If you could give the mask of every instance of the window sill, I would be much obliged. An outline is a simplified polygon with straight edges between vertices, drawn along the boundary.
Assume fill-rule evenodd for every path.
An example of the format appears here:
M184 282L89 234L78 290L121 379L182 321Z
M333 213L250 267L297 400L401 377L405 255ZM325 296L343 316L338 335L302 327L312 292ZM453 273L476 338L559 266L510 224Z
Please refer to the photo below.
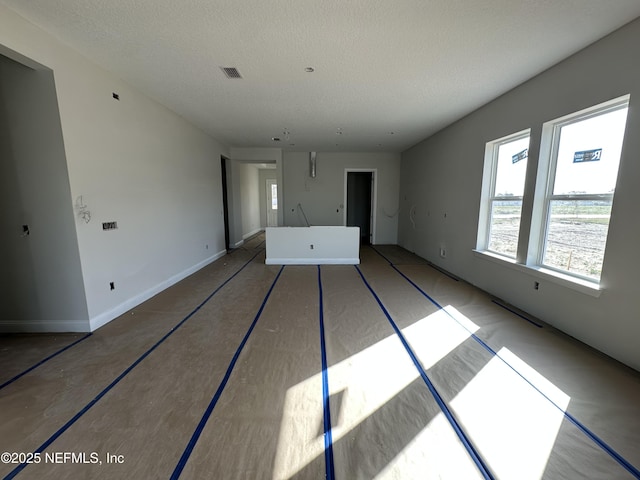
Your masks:
M562 286L596 298L600 296L602 290L599 284L597 283L563 274L543 267L522 265L518 263L513 259L486 251L474 250L473 251L475 256L521 272Z

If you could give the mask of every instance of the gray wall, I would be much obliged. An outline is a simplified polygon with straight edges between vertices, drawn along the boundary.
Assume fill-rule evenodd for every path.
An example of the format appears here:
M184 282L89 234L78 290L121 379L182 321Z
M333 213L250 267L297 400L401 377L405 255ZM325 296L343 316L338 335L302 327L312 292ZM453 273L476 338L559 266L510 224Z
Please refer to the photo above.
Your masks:
M88 330L89 325L66 161L53 76L49 70L33 70L0 55L0 196L0 229L3 273L1 278L0 327L3 331L17 331ZM23 237L23 224L28 224L31 233Z
M318 152L316 157L317 167L315 179L309 176L309 152L283 152L283 164L284 226L304 226L305 222L297 207L300 202L311 225L344 225L345 183L345 169L377 169L377 207L375 212L376 226L375 244L397 244L400 155L395 153L346 153Z
M400 244L470 282L552 324L564 331L635 368L640 370L640 351L636 342L640 335L640 305L638 301L640 261L640 222L638 218L640 167L640 67L637 57L637 47L640 43L640 20L630 24L501 97L402 154L399 240ZM541 281L539 291L533 288L534 280L541 280L525 272L479 258L472 253L476 240L485 144L489 141L531 127L530 170L537 164L542 123L628 93L631 95L627 127L611 221L607 248L601 280L604 289L599 299L553 283ZM447 247L447 258L440 258L438 254L440 246ZM524 202L524 210L532 208L530 195ZM413 208L413 223L409 215Z

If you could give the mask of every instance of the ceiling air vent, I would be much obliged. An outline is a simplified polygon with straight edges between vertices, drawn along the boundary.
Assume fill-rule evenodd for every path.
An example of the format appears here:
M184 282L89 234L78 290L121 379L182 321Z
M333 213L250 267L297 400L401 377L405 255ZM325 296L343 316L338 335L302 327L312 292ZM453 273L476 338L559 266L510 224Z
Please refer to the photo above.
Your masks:
M227 78L234 79L241 79L243 78L237 69L238 68L232 67L220 67L227 77Z

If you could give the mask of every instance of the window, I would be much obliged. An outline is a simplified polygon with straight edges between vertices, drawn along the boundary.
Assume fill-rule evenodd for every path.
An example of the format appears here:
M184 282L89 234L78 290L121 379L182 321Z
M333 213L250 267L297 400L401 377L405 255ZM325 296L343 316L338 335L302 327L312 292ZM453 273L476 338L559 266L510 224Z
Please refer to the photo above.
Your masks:
M516 259L519 235L522 204L527 164L529 141L529 130L487 143L485 157L485 172L483 190L483 206L481 215L478 242L478 248Z
M278 209L277 200L277 184L272 182L271 187L271 208L272 210L276 210Z
M549 160L543 207L533 214L542 215L541 230L542 238L537 252L539 265L593 281L599 281L602 269L610 216L620 160L628 107L628 97L545 124L545 131L551 137Z
M527 190L532 207L522 222L522 208L526 182L533 187L533 179L526 179L530 129L487 143L486 148L476 250L485 257L499 262L505 260L516 269L528 268L527 271L590 294L599 291L601 273L603 268L610 218L621 156L630 96L628 95L543 124L534 189Z

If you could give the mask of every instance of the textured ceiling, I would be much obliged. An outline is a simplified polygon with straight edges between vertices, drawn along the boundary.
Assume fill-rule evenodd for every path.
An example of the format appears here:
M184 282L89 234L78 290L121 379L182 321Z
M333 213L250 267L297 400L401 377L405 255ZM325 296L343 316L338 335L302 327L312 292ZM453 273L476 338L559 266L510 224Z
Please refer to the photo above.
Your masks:
M228 145L235 147L280 147L293 150L402 151L426 137L640 15L640 0L140 0L0 0L2 3ZM219 67L236 67L244 79L228 80ZM271 137L281 137L281 143L272 142ZM314 73L305 72L306 67L314 67Z

